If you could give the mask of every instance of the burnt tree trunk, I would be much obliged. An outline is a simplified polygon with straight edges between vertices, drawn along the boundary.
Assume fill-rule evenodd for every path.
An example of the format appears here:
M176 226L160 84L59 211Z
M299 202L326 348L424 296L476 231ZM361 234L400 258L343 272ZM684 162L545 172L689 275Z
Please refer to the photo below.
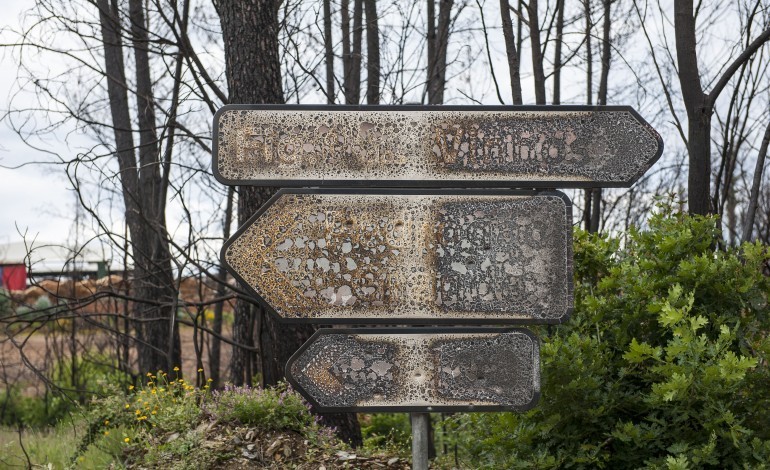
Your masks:
M693 0L680 0L675 3L675 36L679 78L684 103L687 113L688 130L687 145L689 159L688 182L688 203L689 211L694 214L707 214L712 211L710 200L710 176L711 170L710 143L710 131L713 108L708 105L708 96L704 93L700 79L696 49L695 19L693 15Z
M221 340L218 335L222 335L224 301L218 301L214 308L214 315L212 329L215 333L211 339L211 345L209 351L209 363L211 383L212 388L218 388L221 383L220 365L221 363ZM234 200L234 187L230 186L228 189L225 214L223 228L223 240L227 240L230 236L232 223L232 216ZM220 266L217 274L216 297L219 298L225 297L227 276L224 266Z
M561 88L562 49L563 43L564 11L564 0L557 0L556 7L556 32L554 52L553 85L553 93L552 102L555 106L560 104Z
M226 75L231 103L242 103L255 104L284 102L280 68L278 35L279 31L278 12L280 1L254 0L247 2L235 0L217 0L214 4L221 21L225 53ZM241 298L237 303L232 337L238 344L257 345L261 356L258 364L254 353L234 346L230 367L231 378L235 384L249 384L258 368L262 375L262 384L266 386L274 385L284 378L284 368L288 359L310 336L315 329L309 325L282 324L256 304ZM239 188L238 211L239 224L243 224L251 216L274 194L276 188L246 186ZM354 414L321 415L323 424L337 427L338 435L353 445L362 443L359 424Z
M512 95L512 100L514 105L522 105L522 94L520 72L520 55L514 35L510 9L511 8L508 0L500 0L500 5L502 21L502 27L506 48L506 54L508 63Z
M159 145L157 137L149 63L148 38L142 2L138 0L129 1L130 32L135 56L137 117L140 144L137 158L129 109L128 88L123 57L120 12L116 1L98 0L99 11L110 109L127 224L131 239L131 249L134 266L133 293L136 298L134 315L140 320L135 326L139 364L142 372L170 368L181 363L178 331L173 307L176 296L164 213L167 178L162 178Z
M380 104L380 62L379 39L379 31L376 4L376 0L363 0L366 18L367 54L367 104Z
M446 82L447 50L450 31L451 11L453 0L439 0L439 7L438 24L436 24L435 5L435 0L428 0L427 16L428 24L427 51L428 57L427 80L428 104L443 104L444 93Z
M603 8L602 42L601 55L601 66L599 87L597 99L597 104L603 106L607 104L608 86L608 79L611 62L611 44L610 40L611 26L611 4L612 0L602 0ZM601 220L602 188L593 188L591 194L592 202L588 226L588 231L592 233L599 232ZM590 8L586 13L590 16Z
M540 34L538 4L537 0L530 0L527 5L528 19L529 24L531 52L536 104L542 105L546 104L545 82L545 77L543 65L543 57Z
M323 12L324 34L325 62L326 78L326 88L327 104L335 104L335 87L334 64L333 42L332 33L331 0L324 0L323 3L324 14Z

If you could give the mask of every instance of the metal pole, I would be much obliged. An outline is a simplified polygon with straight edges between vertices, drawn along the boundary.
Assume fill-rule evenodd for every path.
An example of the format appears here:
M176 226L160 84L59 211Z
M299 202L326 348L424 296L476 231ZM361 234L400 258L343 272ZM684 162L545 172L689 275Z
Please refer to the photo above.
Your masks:
M412 433L412 470L428 470L429 466L428 459L428 435L429 413L410 413Z

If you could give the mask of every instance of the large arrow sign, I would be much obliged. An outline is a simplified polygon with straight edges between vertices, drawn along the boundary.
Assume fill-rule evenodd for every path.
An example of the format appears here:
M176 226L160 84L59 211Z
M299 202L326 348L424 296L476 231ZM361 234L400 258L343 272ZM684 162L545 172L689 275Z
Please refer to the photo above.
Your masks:
M572 310L571 204L566 196L558 192L413 190L356 192L352 190L281 190L223 246L222 260L233 275L284 319L322 323L408 323L427 324L558 323L565 320Z
M537 338L528 330L472 329L468 330L450 329L406 328L394 333L394 329L323 329L316 332L289 361L286 368L286 375L291 384L319 411L458 411L527 410L536 404L540 391L539 346Z
M629 187L657 160L662 151L662 139L631 107L544 106L540 107L420 107L416 106L384 107L229 105L217 111L214 122L214 174L223 184L251 184L281 186L314 186L483 187Z

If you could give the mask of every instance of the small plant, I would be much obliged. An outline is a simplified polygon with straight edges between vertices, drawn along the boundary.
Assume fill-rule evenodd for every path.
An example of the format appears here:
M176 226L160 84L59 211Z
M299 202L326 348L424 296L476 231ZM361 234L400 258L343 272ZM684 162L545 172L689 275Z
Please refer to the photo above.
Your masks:
M234 422L267 430L293 430L301 432L314 425L315 421L306 402L285 383L281 383L277 387L265 389L246 386L242 387L226 386L223 391L216 391L212 393L211 400L205 407L211 415L221 421Z

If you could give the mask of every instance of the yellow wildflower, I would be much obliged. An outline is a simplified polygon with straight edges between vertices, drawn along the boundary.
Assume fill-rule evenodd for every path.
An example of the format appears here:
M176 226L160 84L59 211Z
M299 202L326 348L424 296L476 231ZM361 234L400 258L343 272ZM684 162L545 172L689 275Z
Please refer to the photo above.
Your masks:
M179 367L174 367L173 370L175 371L179 371L180 370Z
M130 441L130 438L126 437L125 439L124 437L124 442L127 443L131 442Z
M104 434L106 436L108 436L110 432L109 431L105 431Z
M105 426L109 425L109 420L105 420L104 423Z
M198 372L202 372L205 370L203 368L199 368L198 371Z
M135 387L134 385L130 385L128 388L129 390L133 390Z
M129 409L130 408L130 404L126 404L125 407L125 409Z

